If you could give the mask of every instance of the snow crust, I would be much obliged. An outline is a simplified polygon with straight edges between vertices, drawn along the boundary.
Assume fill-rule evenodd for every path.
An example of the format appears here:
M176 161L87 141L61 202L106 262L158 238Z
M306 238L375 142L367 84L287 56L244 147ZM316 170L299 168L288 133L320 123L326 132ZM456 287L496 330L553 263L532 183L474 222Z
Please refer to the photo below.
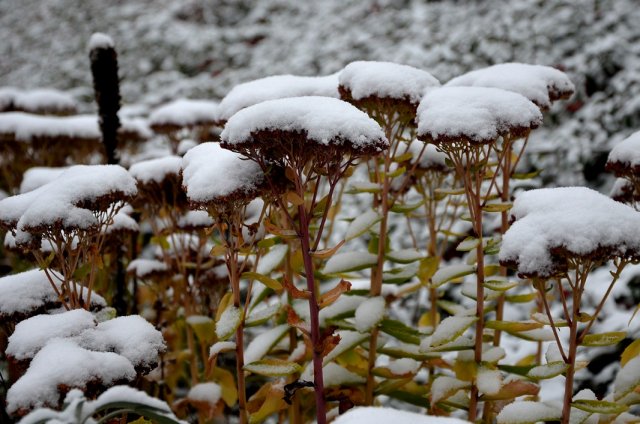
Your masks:
M338 73L326 76L318 77L312 77L288 75L277 75L259 79L237 85L221 100L219 107L219 119L225 122L240 110L264 101L284 98L306 96L321 96L338 98Z
M439 86L440 82L429 73L420 69L410 66L389 62L367 61L356 61L347 65L339 75L339 85L348 89L354 101L370 97L389 98L401 100L406 99L415 104L419 103L427 87Z
M96 32L91 36L88 47L90 51L98 48L101 49L114 48L115 44L112 38L108 35L100 32Z
M542 114L536 105L520 94L496 88L474 87L443 87L429 90L420 103L417 114L419 138L437 140L442 138L446 140L461 139L479 143L496 140L500 136L506 134L515 129L523 129L534 128L542 124Z
M638 131L629 136L613 147L608 157L608 164L618 163L623 165L626 167L635 167L640 166L640 131Z
M156 183L162 183L165 178L169 175L179 175L182 163L182 157L172 155L160 158L147 160L135 163L129 168L129 173L138 181L144 184L155 182Z
M398 424L461 424L469 422L455 418L431 416L385 407L356 407L337 417L333 422L336 424L360 424L364 423L371 424L387 424L391 423Z
M7 393L7 410L11 415L20 409L47 406L57 406L59 397L58 386L65 386L71 388L84 388L88 382L98 382L108 386L120 381L131 381L136 377L136 373L131 363L124 357L112 352L97 352L88 350L79 346L71 340L56 339L51 341L38 352L33 359L26 373L15 383L11 386Z
M221 135L222 142L232 145L251 143L252 133L260 131L272 131L305 132L307 137L311 141L324 146L334 144L345 145L352 148L358 149L378 146L381 142L388 143L382 130L376 122L363 112L346 102L334 98L314 96L307 96L266 101L243 109L229 119Z
M472 71L454 78L447 82L444 86L469 86L498 88L519 93L527 98L542 108L547 109L551 107L552 102L560 96L566 97L575 91L575 87L566 74L560 70L547 66L518 63L503 63Z
M198 145L187 152L183 158L182 165L183 186L190 201L198 203L206 203L219 201L235 194L242 194L247 195L256 191L264 179L264 175L258 164L245 158L240 154L221 148L218 143L209 142Z
M218 109L218 102L208 100L178 99L162 106L153 111L149 117L150 124L153 126L164 125L170 125L184 127L212 124L217 121Z
M520 194L516 199L510 213L516 220L504 236L499 256L501 262L516 264L519 273L526 275L550 276L563 264L558 262L563 260L551 250L561 249L565 254L585 257L601 249L606 257L631 255L636 257L640 251L640 214L632 208L611 199L593 190L583 187L564 187L533 190Z

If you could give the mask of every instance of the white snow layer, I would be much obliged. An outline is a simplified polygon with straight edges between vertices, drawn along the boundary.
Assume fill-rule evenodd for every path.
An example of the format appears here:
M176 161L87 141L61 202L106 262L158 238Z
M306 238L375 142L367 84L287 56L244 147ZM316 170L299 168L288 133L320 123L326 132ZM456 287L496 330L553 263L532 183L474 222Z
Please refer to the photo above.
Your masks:
M417 114L418 122L418 137L423 138L430 138L436 140L441 137L452 139L466 139L472 142L487 142L492 141L514 129L523 129L536 127L542 123L542 114L536 105L520 94L496 88L474 87L442 87L428 90L419 105Z
M242 110L229 119L221 135L222 141L229 144L242 144L251 142L252 133L260 131L273 131L306 132L307 139L321 145L329 145L333 143L344 144L356 149L379 145L381 142L388 144L381 128L373 119L347 102L328 97L308 96L265 101Z
M356 61L347 65L339 76L339 85L349 90L354 100L359 100L370 97L389 98L401 100L406 99L417 105L420 101L427 87L439 86L440 82L428 72L410 66L389 62L365 61Z
M218 114L218 103L213 101L206 100L178 99L162 106L153 111L149 118L151 126L164 125L170 125L184 127L200 125L209 125L216 122Z
M284 98L306 96L320 96L338 98L338 73L321 77L311 77L287 75L277 75L259 79L237 85L223 98L219 106L219 120L226 121L240 110L264 101Z
M355 327L360 332L366 332L379 323L384 318L386 302L383 297L379 296L377 297L369 298L360 304L355 311Z
M614 146L609 155L608 159L608 163L618 163L628 167L635 167L640 165L640 131L634 133Z
M516 198L510 214L517 219L504 236L499 256L501 261L515 263L520 273L533 275L548 276L555 271L557 255L552 255L551 249L558 248L578 256L588 255L599 249L604 249L607 255L638 255L640 251L640 214L632 208L611 199L593 190L583 187L565 187L532 190L521 194Z
M567 96L575 91L575 87L566 74L560 70L547 66L518 63L503 63L469 72L453 79L446 83L445 86L469 86L498 88L519 93L527 98L542 108L546 109L550 108L554 98Z
M59 176L70 168L66 167L33 167L24 172L19 192L24 193L34 190L48 183Z
M152 182L161 183L169 175L179 175L181 169L182 157L170 155L165 157L138 162L132 165L129 169L129 173L138 181L144 184L147 184Z
M136 377L136 373L131 363L124 357L112 352L94 352L80 347L71 340L57 339L51 341L38 352L33 359L27 371L7 392L7 411L12 415L22 408L29 409L34 407L51 406L57 406L59 397L58 386L64 386L71 388L85 388L88 382L95 382L108 386L120 381L131 381Z
M216 405L220 399L222 395L222 388L217 384L213 382L208 382L206 383L200 383L193 386L189 391L187 395L187 399L193 401L206 403L212 406Z
M22 90L11 87L0 88L0 111L8 107L12 107L17 110L33 113L50 112L54 113L65 112L72 112L76 110L77 104L73 97L66 93L57 90L51 89Z
M89 51L93 50L97 48L101 49L114 48L115 44L110 36L104 33L97 32L92 34L90 38L89 45Z
M449 417L437 417L384 407L356 407L339 416L334 420L334 424L360 424L364 423L371 424L387 424L391 423L398 424L461 424L469 422Z
M560 419L561 415L561 411L558 407L541 402L527 401L516 401L504 407L497 417L498 424L509 424L530 423L542 421L555 421Z
M153 259L137 258L129 263L127 267L127 272L133 273L139 278L144 278L154 273L165 272L169 269L165 262Z
M245 158L240 154L221 148L218 143L210 142L198 145L187 152L183 159L182 165L183 185L186 191L187 197L190 201L200 203L214 202L228 196L238 193L248 194L257 190L263 180L264 176L258 164Z
M441 169L445 169L449 167L446 163L447 155L443 152L438 150L434 144L428 144L416 139L410 143L407 149L412 155L412 163L417 162L418 169L430 169L434 168Z

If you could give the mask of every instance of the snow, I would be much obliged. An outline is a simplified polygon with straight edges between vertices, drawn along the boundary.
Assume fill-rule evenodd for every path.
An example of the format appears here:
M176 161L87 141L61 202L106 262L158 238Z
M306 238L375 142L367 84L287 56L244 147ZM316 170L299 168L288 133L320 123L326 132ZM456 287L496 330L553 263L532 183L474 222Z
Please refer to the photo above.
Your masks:
M386 367L395 375L403 375L417 372L421 368L421 363L413 359L409 358L403 358L391 361Z
M181 229L200 228L206 228L210 227L214 225L214 221L209 215L206 211L196 211L188 211L178 219L177 227Z
M139 182L143 184L156 183L161 184L167 176L173 175L177 176L180 172L182 163L182 157L172 155L160 158L147 160L135 163L129 168L129 173Z
M260 334L253 339L246 348L244 352L244 363L249 364L255 362L263 358L271 349L287 332L290 327L286 324L282 324L280 325L265 331Z
M193 386L191 388L187 394L187 399L193 401L206 403L212 406L215 406L221 398L222 394L222 390L221 386L213 382L207 382L205 383L200 383Z
M218 143L209 142L198 145L187 152L183 158L182 167L183 184L188 198L191 202L202 204L222 202L227 198L238 196L254 197L263 180L264 176L258 164L245 158L237 153L221 148Z
M477 386L479 391L484 394L491 395L498 393L502 387L502 376L500 370L493 370L482 367L478 372L477 379Z
M635 168L640 166L640 131L638 131L629 136L613 147L608 157L607 165L613 167L617 166L627 168Z
M23 232L42 231L42 227L55 226L60 226L66 229L78 229L87 230L98 225L99 221L92 210L78 206L86 203L90 208L92 203L107 198L122 200L135 195L137 191L135 181L124 168L117 165L76 165L63 172L59 177L32 191L0 200L0 222L6 226L17 228L16 243L21 244L24 240L29 241L29 235Z
M500 136L510 133L517 134L539 126L542 122L542 115L537 106L527 99L519 94L501 89L480 87L443 87L429 90L420 103L417 114L418 124L418 138L424 141L431 141L437 144L448 141L465 140L472 143L486 143L494 141Z
M368 252L358 252L354 251L352 252L346 252L333 255L326 263L322 272L326 274L336 274L346 272L352 270L360 269L372 266L377 263L377 256Z
M389 62L367 61L356 61L347 65L339 75L339 85L349 91L351 97L356 101L371 97L406 100L415 105L419 103L427 87L440 86L439 81L429 73L415 67Z
M46 114L50 113L57 114L65 114L74 113L77 107L77 103L71 95L57 90L51 89L20 90L12 87L0 88L0 112L11 111L18 111L39 114Z
M640 385L640 356L637 356L626 363L618 372L613 383L614 389L614 399L619 400L626 396L633 390Z
M362 213L357 216L350 224L345 235L345 241L348 241L358 237L364 233L376 223L380 221L382 217L376 211L370 210Z
M386 303L383 297L379 296L367 299L358 306L355 312L355 326L358 331L362 333L369 331L383 319L385 312Z
M366 382L365 378L333 362L323 366L323 381L325 387L345 386L362 384ZM302 373L300 379L309 381L313 381L313 371L314 369L313 364L311 361Z
M449 397L459 390L469 387L469 383L459 380L456 378L448 376L440 376L435 378L432 384L431 391L431 402L434 404L440 401Z
M321 77L309 77L289 75L277 75L259 79L237 85L221 100L219 107L219 119L226 122L236 113L242 109L265 101L291 97L310 96L322 96L338 98L338 73Z
M228 351L235 350L236 348L236 343L231 341L223 341L221 342L217 342L210 347L209 351L209 355L210 357L218 354L224 351Z
M340 297L330 305L321 309L319 315L320 322L321 326L325 326L326 320L355 311L367 298L362 296L349 295L340 296Z
M439 268L436 272L432 277L432 283L434 287L438 287L446 282L459 277L475 272L476 269L474 265L469 265L460 263L462 264L454 264Z
M286 255L288 251L288 244L279 244L271 247L269 251L264 255L260 257L256 270L257 273L264 275L268 275L279 266L283 262Z
M232 335L238 326L240 322L243 318L241 309L232 305L226 308L221 315L219 319L216 323L215 331L219 339L224 340Z
M388 407L356 407L349 410L336 418L333 422L335 424L360 424L364 423L371 424L387 424L391 423L398 424L463 424L468 422L460 419L449 417L432 416L406 411L393 409Z
M162 106L154 110L149 117L149 122L152 127L165 126L189 127L203 125L211 125L217 120L218 110L218 103L214 101L204 100L178 99Z
M152 325L139 315L123 316L99 323L95 328L86 330L77 337L77 344L87 349L108 352L114 352L125 358L137 368L149 369L158 362L160 353L165 351L165 344L162 334Z
M431 336L431 346L436 347L452 341L458 337L478 319L476 317L460 316L450 316L440 322Z
M90 382L96 382L108 386L120 381L131 381L135 379L136 373L131 363L125 358L113 352L98 352L87 350L79 346L71 340L54 339L41 349L33 359L26 373L15 383L11 386L7 393L7 411L11 414L15 414L18 410L46 406L57 406L59 397L58 386L65 386L71 388L84 388Z
M24 193L34 190L46 184L52 180L58 177L68 169L68 167L34 167L29 169L24 173L19 192Z
M60 302L44 271L39 269L35 269L0 278L0 318L5 319L16 314L21 315L29 315L36 311L46 308L56 307L60 305ZM91 300L92 307L102 307L106 306L105 299L94 293ZM55 271L49 270L50 274Z
M540 402L528 401L516 401L504 407L497 417L498 424L523 424L534 423L542 421L555 421L560 419L561 415L561 410L556 406Z
M438 150L434 144L426 144L420 140L414 139L409 145L407 149L412 155L412 161L417 163L418 168L424 170L428 169L445 170L449 168L446 162L447 156L444 152Z
M144 279L150 276L155 273L163 273L168 271L168 267L165 262L153 259L137 258L130 262L127 267L127 272L134 273L136 277Z
M114 48L115 45L111 37L104 33L97 32L93 34L90 38L88 47L90 51L96 49L103 49Z
M356 331L341 330L336 333L340 338L340 340L337 346L327 354L323 357L323 364L326 365L331 361L350 349L366 340L369 336Z
M333 145L341 145L347 148L356 150L369 149L380 151L389 145L381 128L372 118L348 103L334 98L314 96L308 96L266 101L241 110L228 120L221 135L223 143L231 145L251 145L253 134L260 131L273 131L304 132L306 137L310 141L324 146Z
M123 233L135 233L139 232L139 226L136 220L132 218L130 214L133 213L133 208L129 205L125 205L115 214L111 223L107 227L105 232L106 234Z
M617 256L637 256L640 251L640 215L633 208L615 201L593 190L583 187L566 187L533 190L520 194L516 199L510 213L516 220L504 236L499 256L501 262L516 265L519 273L525 275L551 276L566 266L564 257L584 257L595 254L600 258L609 258Z
M454 78L445 84L445 86L462 86L491 87L498 88L519 93L543 109L549 109L553 101L562 98L568 98L575 91L575 87L566 74L560 70L547 66L518 63L503 63L472 71Z
M65 138L98 141L101 139L101 135L96 116L92 115L80 115L68 117L60 117L42 116L21 112L9 112L0 114L0 134L14 138L18 141L28 142L36 138Z
M20 361L33 358L42 347L50 340L54 338L67 338L75 336L87 329L95 327L97 323L91 313L83 309L76 309L59 314L49 315L38 315L22 321L16 325L14 333L9 338L6 354Z

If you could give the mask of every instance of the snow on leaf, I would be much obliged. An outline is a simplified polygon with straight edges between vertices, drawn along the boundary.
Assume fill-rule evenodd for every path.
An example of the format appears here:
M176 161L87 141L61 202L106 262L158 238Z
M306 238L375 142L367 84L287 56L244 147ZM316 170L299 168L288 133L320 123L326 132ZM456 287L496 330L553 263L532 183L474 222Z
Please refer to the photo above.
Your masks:
M527 376L533 379L549 379L559 375L566 371L569 366L563 362L553 362L542 365L536 366L527 372Z
M559 407L549 405L541 402L527 401L516 401L504 407L497 417L497 424L534 424L541 421L559 421L561 416L561 411Z
M600 400L579 399L573 401L571 405L573 407L587 412L603 414L607 415L612 414L616 415L627 411L630 408L626 405L623 405L619 403Z
M608 333L591 334L585 335L583 339L581 344L582 346L595 347L608 346L617 344L625 338L627 334L626 332L606 332Z
M278 342L287 332L290 328L286 323L265 331L253 339L245 349L244 356L245 363L253 363L263 358Z
M469 383L452 377L446 376L439 376L433 381L431 389L431 402L434 404L443 400L444 400L453 395L458 391L470 387Z
M375 224L380 221L382 217L376 212L372 210L365 212L354 219L350 224L347 230L345 237L345 241L348 241L358 237L366 232L370 228Z
M432 279L432 283L433 287L439 287L445 283L453 280L473 273L476 271L476 267L472 265L462 264L454 264L441 268L433 275Z
M614 389L613 391L614 395L614 400L618 401L626 396L630 393L637 387L640 385L640 356L637 356L629 361L618 371L613 383Z
M345 252L343 253L337 254L328 260L323 270L323 273L328 274L338 274L360 270L374 266L377 262L378 259L376 255L366 252Z
M242 319L242 311L240 308L230 305L224 310L219 319L216 323L215 330L217 336L219 340L223 341L227 339L232 336L240 324Z
M492 395L498 393L502 387L502 373L498 370L494 370L483 367L482 366L478 372L477 379L477 383L478 389L482 394Z
M431 346L436 347L452 342L459 337L472 325L477 321L477 317L471 317L451 316L444 319L435 330L431 337Z
M273 246L272 246L268 253L261 257L258 264L256 271L260 274L267 275L276 269L283 261L288 251L288 244L278 244Z
M267 359L264 359L247 364L244 367L245 370L253 373L269 377L278 377L290 375L298 372L302 369L298 363L272 358Z
M386 254L386 258L391 261L397 263L406 264L417 261L423 258L423 256L418 250L414 249L404 249L402 250L392 251Z
M366 300L359 305L355 312L355 326L358 331L362 333L369 331L383 319L385 312L386 303L383 297L377 296Z

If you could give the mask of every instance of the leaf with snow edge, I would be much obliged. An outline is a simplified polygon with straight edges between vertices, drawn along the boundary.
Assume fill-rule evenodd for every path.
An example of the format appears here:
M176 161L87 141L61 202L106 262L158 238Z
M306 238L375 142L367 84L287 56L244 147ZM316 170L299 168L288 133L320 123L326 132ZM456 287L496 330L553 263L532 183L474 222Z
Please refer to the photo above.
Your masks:
M527 374L528 377L534 379L538 380L547 379L553 378L563 373L568 369L568 365L563 362L553 362L542 365L539 365L531 368Z
M350 185L346 193L349 194L372 193L378 193L382 190L380 185L376 183L367 182L361 181L355 181L350 183Z
M526 331L523 331L510 333L511 335L525 340L532 341L553 341L555 340L552 329L547 327L540 328Z
M359 305L355 312L355 326L358 331L362 333L369 331L383 319L385 312L386 303L383 297L377 296L366 300Z
M211 358L212 356L217 355L224 352L232 351L236 349L236 344L235 342L227 341L219 341L221 342L217 342L210 346L209 353L209 357Z
M485 367L480 367L477 374L477 386L480 393L487 395L492 395L497 394L501 390L503 382L502 375L499 370L490 369Z
M382 216L375 211L367 211L354 219L350 224L347 230L345 237L345 241L349 241L358 237L366 232L371 227L382 219Z
M361 270L364 269L369 268L377 264L378 260L378 256L367 252L345 252L340 254L335 255L327 261L323 270L323 274L338 274Z
M414 249L405 249L401 250L393 251L387 253L385 258L392 262L404 264L408 264L419 260L423 258L423 256L418 250Z
M396 213L402 214L406 214L415 210L422 206L425 203L422 201L414 203L405 203L397 202L391 207L390 211Z
M486 394L482 396L482 400L489 401L493 401L512 400L518 397L527 395L530 396L537 396L541 388L537 384L519 379L514 379L504 384L503 384L499 391L491 394Z
M246 327L250 327L259 325L263 324L273 317L280 310L282 306L280 303L274 303L274 304L265 306L257 307L253 308L247 317L246 316L245 325Z
M325 356L323 360L323 363L325 366L334 359L351 349L360 344L364 341L369 337L367 334L362 334L356 331L343 330L336 333L340 338L338 345Z
M420 351L427 353L443 352L464 351L468 350L473 349L475 343L473 339L465 336L462 336L448 343L435 347L431 345L431 337L425 338L421 343L420 347Z
M477 321L477 317L469 317L451 316L444 319L435 330L431 337L431 346L436 347L452 342L462 335L467 329Z
M451 315L465 315L466 308L458 303L442 299L438 299L437 306L441 308L445 311Z
M491 329L503 331L510 333L526 331L537 329L543 327L543 325L537 322L530 322L508 321L489 320L485 322L485 327Z
M419 269L419 264L415 262L402 267L383 272L383 283L388 284L402 284L415 277Z
M505 212L509 210L514 206L511 202L496 202L494 203L488 203L483 206L482 209L485 212L490 212L488 213L497 212Z
M433 382L431 388L431 402L434 404L450 397L460 390L471 387L469 383L449 376L438 376Z
M494 276L484 281L484 286L490 290L503 292L508 290L518 285L518 281L509 281L507 277L500 277Z
M217 336L219 340L223 341L227 339L233 335L239 326L242 320L242 309L239 308L232 305L229 305L224 311L216 323L215 331Z
M462 282L461 294L466 297L475 301L477 298L477 282L468 280ZM502 293L485 288L484 293L484 301L491 301L499 298Z
M280 265L283 261L288 251L288 244L278 244L271 247L268 253L267 253L260 258L256 271L259 274L265 275L269 274Z
M560 408L540 402L528 401L516 401L504 407L497 417L497 424L534 424L541 421L559 421L562 414Z
M479 239L474 237L467 237L461 242L460 242L456 248L457 251L461 251L466 252L470 251L476 248L479 243Z
M476 267L472 265L462 264L456 264L441 268L433 275L432 279L432 286L436 288L442 285L447 282L460 278L473 273L476 271Z
M573 401L570 406L587 412L596 413L607 415L616 415L627 411L630 408L626 405L622 405L618 403L599 400L579 399Z
M581 346L594 347L608 346L617 344L625 338L627 333L625 332L606 332L608 333L591 334L585 335L581 343Z
M620 365L623 367L632 359L640 355L640 339L635 340L626 347L621 356Z
M301 369L300 365L296 363L274 358L270 358L253 362L245 365L244 370L257 374L269 377L278 377L287 376L299 372Z
M570 413L570 424L582 424L588 420L593 414L589 412L579 409L572 407ZM590 389L584 389L575 394L572 401L581 400L597 400L596 396Z
M254 272L245 272L241 275L243 279L252 280L257 280L269 288L277 292L281 292L283 288L282 284L278 281L272 278L260 273Z
M543 313L539 312L533 312L531 315L531 319L544 325L551 325L551 323L547 315ZM556 327L564 327L568 326L568 322L565 320L560 319L556 319L554 318L553 322Z
M419 346L412 344L407 344L403 343L399 345L395 343L392 344L388 343L383 346L378 348L377 352L388 356L392 358L400 359L405 358L410 358L419 361L425 361L431 359L440 357L439 353L422 352Z
M379 325L381 331L403 342L416 345L420 344L422 333L415 329L406 325L398 320L390 319L383 319Z
M244 355L245 364L255 362L263 358L278 342L288 331L290 327L286 324L282 324L260 334L251 341L245 350Z
M510 295L505 295L505 300L510 303L527 303L533 301L537 299L538 293L536 292L528 292L530 293L525 293Z
M340 296L335 302L321 310L319 315L321 326L325 326L325 320L336 320L353 317L358 306L368 298L362 296L346 295L344 296Z
M380 377L388 379L404 379L413 376L419 370L421 366L420 362L410 358L399 358L401 359L389 362L389 364L381 367L377 367L372 370L373 374Z
M318 259L327 259L331 257L344 245L345 241L346 240L342 240L336 245L334 247L322 249L323 250L318 250L311 252L311 256Z
M638 356L628 361L618 372L613 383L614 391L613 389L614 400L619 401L637 388L640 384L640 356Z
M200 315L192 315L186 318L187 324L192 328L199 340L203 342L208 344L213 341L213 337L215 333L216 328L216 324L214 320L206 316Z

